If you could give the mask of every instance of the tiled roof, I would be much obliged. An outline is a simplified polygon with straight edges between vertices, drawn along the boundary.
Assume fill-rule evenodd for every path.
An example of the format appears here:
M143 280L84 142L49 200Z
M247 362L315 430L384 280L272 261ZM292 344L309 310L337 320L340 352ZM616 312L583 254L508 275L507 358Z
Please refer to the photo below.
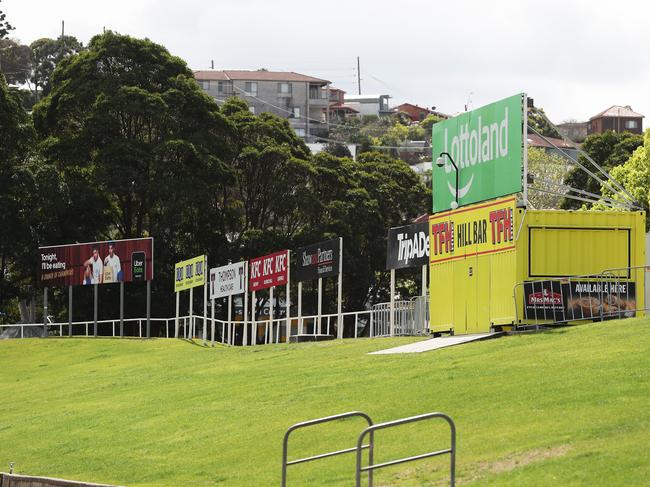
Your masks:
M561 139L549 137L542 137L536 134L532 133L528 133L528 144L533 147L540 147L553 148L554 146L561 149L577 149L576 146Z
M225 81L230 80L253 81L267 81L290 82L308 82L322 84L327 84L329 81L292 72L279 72L260 70L229 70L215 71L211 70L209 71L195 71L194 73L196 80L208 80Z
M605 110L590 118L590 120L605 117L619 117L644 118L644 116L638 113L633 111L630 106L617 106L615 105Z

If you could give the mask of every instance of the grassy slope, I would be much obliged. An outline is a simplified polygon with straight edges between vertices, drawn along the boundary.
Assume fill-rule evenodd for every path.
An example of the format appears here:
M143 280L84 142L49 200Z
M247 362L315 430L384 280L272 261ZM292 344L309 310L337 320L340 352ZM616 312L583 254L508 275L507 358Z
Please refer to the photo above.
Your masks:
M458 476L461 485L637 485L650 484L650 320L630 320L620 323L595 324L543 334L510 337L422 354L391 356L367 356L366 352L404 343L414 339L383 339L231 349L205 349L183 341L40 339L0 341L0 469L15 461L19 472L136 486L279 485L282 434L294 422L351 410L364 410L378 422L435 410L445 411L455 419L459 432ZM445 428L423 425L377 436L377 456L380 461L447 445ZM448 456L387 469L377 474L375 485L417 486L446 484ZM352 485L353 466L351 455L289 468L289 485ZM303 430L290 440L291 457L352 446L362 425L348 421L320 431L321 437ZM398 448L389 442L402 436Z

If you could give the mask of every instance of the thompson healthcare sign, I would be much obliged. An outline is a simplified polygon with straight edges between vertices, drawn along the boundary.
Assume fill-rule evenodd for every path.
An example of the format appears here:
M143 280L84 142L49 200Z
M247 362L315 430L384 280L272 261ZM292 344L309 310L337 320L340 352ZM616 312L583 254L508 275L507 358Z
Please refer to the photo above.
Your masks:
M246 292L246 282L248 278L246 274L246 262L240 262L210 269L210 298L213 299L225 297L233 295L242 294Z
M122 282L129 282L148 281L153 279L153 238L131 239L39 247L38 280L40 286L45 287L104 284Z
M524 101L525 95L519 94L437 123L432 126L432 139L433 163L432 167L433 213L451 209L458 191L458 205L462 206L498 197L520 192L522 187ZM443 152L449 154L458 168L458 188L456 188L456 171L447 155L442 155L445 163L441 168L434 163Z

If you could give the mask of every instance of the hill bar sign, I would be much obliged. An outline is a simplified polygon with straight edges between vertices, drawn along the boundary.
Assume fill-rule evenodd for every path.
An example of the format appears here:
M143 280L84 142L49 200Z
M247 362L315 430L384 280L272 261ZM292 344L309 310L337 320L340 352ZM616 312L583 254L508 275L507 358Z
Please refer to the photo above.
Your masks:
M432 142L433 160L436 161L439 156L443 158L444 164L441 168L434 162L432 167L433 213L450 210L458 194L458 207L522 191L523 137L525 120L524 111L525 94L519 94L437 123L432 126ZM456 188L456 171L449 156L458 168L458 188Z

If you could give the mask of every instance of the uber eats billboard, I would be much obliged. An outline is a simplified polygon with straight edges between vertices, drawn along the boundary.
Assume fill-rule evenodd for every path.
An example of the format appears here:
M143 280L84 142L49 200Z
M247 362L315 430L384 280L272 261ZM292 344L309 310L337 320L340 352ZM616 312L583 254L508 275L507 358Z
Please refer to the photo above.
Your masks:
M432 170L433 188L433 213L451 209L458 190L458 207L522 191L523 132L524 114L524 94L519 94L432 125L432 136L433 164ZM449 156L458 168L458 188L456 188L456 171ZM443 164L440 168L435 161L442 155Z

